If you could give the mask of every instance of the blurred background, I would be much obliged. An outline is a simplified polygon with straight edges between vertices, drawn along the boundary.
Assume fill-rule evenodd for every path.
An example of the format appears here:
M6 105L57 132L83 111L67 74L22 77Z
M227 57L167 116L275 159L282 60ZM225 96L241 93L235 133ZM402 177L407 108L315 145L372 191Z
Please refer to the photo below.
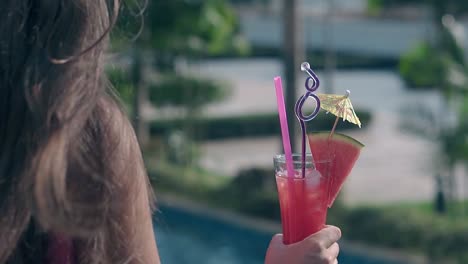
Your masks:
M272 159L275 154L283 152L273 82L275 76L282 75L294 147L299 145L298 123L292 110L296 99L304 93L305 74L300 71L300 62L308 61L321 79L320 92L342 94L349 89L355 109L363 124L361 129L340 121L338 130L366 144L333 209L329 210L328 222L343 228L341 263L468 263L468 13L467 0L150 0L145 7L137 5L138 1L125 2L117 28L113 32L107 72L134 124L158 201L159 208L154 217L158 245L163 263L184 263L261 264L271 235L280 231L280 216ZM334 117L322 113L309 124L309 131L331 130Z

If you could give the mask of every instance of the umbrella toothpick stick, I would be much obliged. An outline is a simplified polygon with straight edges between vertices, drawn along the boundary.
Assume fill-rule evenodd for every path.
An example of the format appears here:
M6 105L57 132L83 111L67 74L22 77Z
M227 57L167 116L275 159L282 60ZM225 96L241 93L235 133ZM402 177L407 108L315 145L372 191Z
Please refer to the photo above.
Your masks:
M334 133L339 120L339 117L336 117L334 124L331 131L329 135L329 138L333 138L332 137Z
M336 129L340 116L338 114L335 120L334 124L331 131L329 135L329 138L333 138L332 137ZM346 95L345 93L344 98L349 98L350 94L350 91L348 90L346 90ZM340 109L340 111L344 111L344 109Z

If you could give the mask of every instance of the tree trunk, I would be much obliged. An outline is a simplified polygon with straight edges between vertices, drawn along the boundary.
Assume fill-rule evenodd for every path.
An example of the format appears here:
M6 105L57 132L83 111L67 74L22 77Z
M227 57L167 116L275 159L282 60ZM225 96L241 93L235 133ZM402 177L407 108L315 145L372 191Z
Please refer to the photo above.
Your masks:
M133 123L136 135L141 146L144 147L146 146L149 140L149 133L147 123L143 115L143 107L147 102L147 98L148 94L147 87L144 80L144 64L141 52L138 47L134 47L133 53L132 76L132 80L135 91L134 97L133 110Z
M283 0L284 8L284 15L283 19L284 24L283 31L283 62L286 82L285 91L285 100L287 112L287 116L289 127L289 132L291 139L291 145L294 152L297 146L297 120L294 111L294 106L298 96L296 92L297 87L296 76L300 68L301 61L304 57L304 47L302 38L300 38L302 31L302 21L300 18L300 12L298 11L297 0Z
M447 196L449 200L449 213L451 214L455 212L457 210L454 210L456 198L456 187L455 170L455 166L454 162L451 162L448 169L447 174L448 172L447 179L448 194Z
M459 212L460 210L461 217L465 218L466 214L466 174L468 166L468 165L465 161L463 165L463 171L460 180L459 184L461 186L459 195L460 205Z
M447 13L448 9L448 5L447 0L431 0L433 16L435 24L436 23L441 24L441 18Z
M443 31L444 31L442 23L442 18L447 12L447 5L446 0L431 0L432 2L432 10L433 22L435 27L436 33L436 48L443 49L445 48L443 37Z
M324 49L324 64L326 84L324 91L327 93L334 94L334 71L336 67L336 58L334 50L333 29L333 20L334 4L334 0L327 0L327 10L324 14L323 23L324 23L323 28L323 36L325 44Z
M435 176L436 184L436 193L434 201L434 210L439 214L445 214L446 212L446 198L444 192L442 175L438 174Z

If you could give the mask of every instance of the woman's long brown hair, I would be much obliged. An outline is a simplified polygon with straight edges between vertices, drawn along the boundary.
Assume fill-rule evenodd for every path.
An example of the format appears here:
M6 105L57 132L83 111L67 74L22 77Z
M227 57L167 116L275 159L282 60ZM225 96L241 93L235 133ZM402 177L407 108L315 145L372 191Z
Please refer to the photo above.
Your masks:
M25 256L29 254L37 261L43 251L39 249L44 241L39 238L44 232L58 232L72 238L80 254L80 263L119 263L131 260L135 256L131 243L132 227L121 226L118 221L123 207L128 207L139 187L131 177L141 177L144 173L140 151L130 124L109 91L103 73L103 58L108 40L108 33L117 16L119 1L103 0L0 0L0 7L0 263L28 263Z

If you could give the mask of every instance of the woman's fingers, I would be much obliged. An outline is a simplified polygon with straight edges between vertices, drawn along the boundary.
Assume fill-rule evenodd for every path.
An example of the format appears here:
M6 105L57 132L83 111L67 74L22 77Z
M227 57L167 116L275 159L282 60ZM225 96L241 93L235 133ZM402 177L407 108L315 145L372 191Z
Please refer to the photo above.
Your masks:
M276 234L272 239L269 247L276 248L286 247L285 246L283 243L283 235L281 234Z
M311 239L315 241L319 242L320 246L326 249L328 248L337 242L341 237L341 230L338 228L334 226L328 226L326 227L320 231L310 236L306 239Z
M336 260L339 254L340 249L338 243L335 243L328 249L326 254L332 259L335 259Z
M337 259L339 252L339 247L338 243L334 243L327 249L322 251L318 256L316 263L325 264L335 264L337 263Z
M341 232L339 228L332 226L327 226L322 230L308 237L302 241L288 245L284 245L283 240L283 236L280 234L274 236L271 241L266 256L266 264L281 264L285 263L304 264L308 263L321 264L338 264L337 259L340 249L337 242L341 237Z

